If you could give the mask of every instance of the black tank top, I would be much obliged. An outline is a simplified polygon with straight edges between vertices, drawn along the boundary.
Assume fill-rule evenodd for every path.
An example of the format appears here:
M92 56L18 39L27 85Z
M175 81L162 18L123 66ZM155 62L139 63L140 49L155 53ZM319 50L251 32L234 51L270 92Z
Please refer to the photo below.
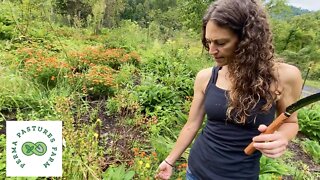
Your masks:
M195 141L190 151L188 162L188 166L191 172L199 179L210 180L228 180L241 179L245 180L258 179L260 167L259 161L262 154L257 150L252 156L247 156L243 151L246 146L251 142L252 138L261 133L257 130L260 124L270 125L275 116L275 106L274 104L266 114L258 111L265 102L265 101L261 100L248 118L245 124L238 124L229 120L226 122L227 98L228 91L221 89L216 86L216 81L218 76L218 72L222 67L214 67L205 94L205 110L207 117L207 121L205 126Z

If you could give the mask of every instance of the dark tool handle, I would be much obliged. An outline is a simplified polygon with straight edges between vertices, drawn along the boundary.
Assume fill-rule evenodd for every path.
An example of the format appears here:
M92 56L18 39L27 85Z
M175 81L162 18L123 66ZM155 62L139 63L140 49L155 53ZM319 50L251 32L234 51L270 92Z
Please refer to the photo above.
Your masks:
M283 123L288 117L289 116L284 113L281 114L269 125L264 133L260 133L263 134L271 134L275 132ZM253 145L253 142L251 142L245 149L245 151L244 149L245 154L250 155L256 150Z

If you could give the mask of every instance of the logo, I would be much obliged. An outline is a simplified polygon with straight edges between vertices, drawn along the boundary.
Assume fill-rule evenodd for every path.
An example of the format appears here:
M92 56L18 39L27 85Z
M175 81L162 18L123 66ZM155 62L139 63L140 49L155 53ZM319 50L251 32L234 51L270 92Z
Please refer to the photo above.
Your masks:
M31 142L27 142L22 145L22 150L23 154L27 155L25 156L31 156L29 155L35 154L39 156L41 156L45 154L47 150L47 148L46 144L42 142L38 142L35 144Z
M62 121L7 121L6 124L6 176L26 176L57 177L62 177Z

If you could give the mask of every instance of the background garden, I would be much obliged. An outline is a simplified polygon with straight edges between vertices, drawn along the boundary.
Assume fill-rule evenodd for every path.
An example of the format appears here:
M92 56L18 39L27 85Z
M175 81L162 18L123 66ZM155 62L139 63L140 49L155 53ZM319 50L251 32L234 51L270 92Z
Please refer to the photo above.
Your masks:
M180 130L186 121L193 94L193 84L196 73L201 69L213 66L213 61L203 49L200 40L201 17L211 0L66 0L0 0L0 144L0 180L5 178L6 145L5 128L5 121L46 120L62 120L65 143L63 150L63 178L48 178L52 179L109 179L113 180L128 179L152 179L159 164L172 148ZM320 11L312 12L286 5L286 0L271 0L264 4L270 15L276 54L288 63L298 66L305 77L309 74L305 85L320 89ZM283 157L277 159L261 158L261 166L260 179L320 179L320 102L299 110L299 119L300 131L298 137L289 145L289 149ZM184 179L188 149L176 164L173 179ZM45 179L43 178L12 178L6 179Z

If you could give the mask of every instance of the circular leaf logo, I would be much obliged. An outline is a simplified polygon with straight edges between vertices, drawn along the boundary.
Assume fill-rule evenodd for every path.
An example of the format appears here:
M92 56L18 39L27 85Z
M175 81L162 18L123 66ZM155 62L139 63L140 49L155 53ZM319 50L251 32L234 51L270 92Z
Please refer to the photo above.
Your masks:
M27 155L25 156L30 156L34 154L39 156L43 156L47 151L47 147L45 143L41 142L34 143L30 142L25 142L22 146L22 150L23 154Z

